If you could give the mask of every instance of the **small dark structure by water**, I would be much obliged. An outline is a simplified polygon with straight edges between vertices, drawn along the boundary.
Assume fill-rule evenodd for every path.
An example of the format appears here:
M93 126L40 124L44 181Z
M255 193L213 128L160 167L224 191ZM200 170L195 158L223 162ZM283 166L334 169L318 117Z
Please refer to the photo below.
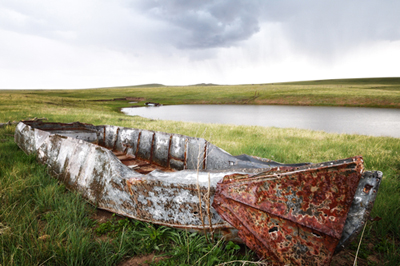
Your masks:
M155 107L162 106L162 104L154 102L146 102L145 105L147 106L151 106Z

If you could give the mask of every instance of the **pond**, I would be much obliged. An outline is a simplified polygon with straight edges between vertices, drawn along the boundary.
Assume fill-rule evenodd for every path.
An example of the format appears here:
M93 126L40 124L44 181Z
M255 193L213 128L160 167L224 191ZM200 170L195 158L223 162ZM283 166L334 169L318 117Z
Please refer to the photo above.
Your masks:
M153 119L208 123L244 125L253 125L269 127L290 128L295 128L315 130L320 130L335 133L361 134L363 135L400 137L400 109L374 108L346 107L297 106L265 105L170 105L172 106L148 107L123 108L122 112L128 115L134 116L136 115Z

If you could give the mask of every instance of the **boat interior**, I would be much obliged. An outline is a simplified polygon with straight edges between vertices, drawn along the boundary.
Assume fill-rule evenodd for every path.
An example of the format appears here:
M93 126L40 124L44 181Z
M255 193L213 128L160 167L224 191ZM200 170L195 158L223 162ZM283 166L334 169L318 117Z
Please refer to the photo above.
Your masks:
M125 165L134 170L142 174L146 174L154 170L160 170L166 172L170 172L182 170L219 171L238 169L252 169L267 170L274 167L285 166L300 166L307 165L310 163L290 164L282 164L268 159L251 156L244 154L236 156L231 155L225 151L203 139L176 134L139 129L119 127L117 126L96 126L79 122L71 123L44 123L40 121L26 121L25 123L30 126L41 130L64 136L78 139L93 143L112 151L117 158Z

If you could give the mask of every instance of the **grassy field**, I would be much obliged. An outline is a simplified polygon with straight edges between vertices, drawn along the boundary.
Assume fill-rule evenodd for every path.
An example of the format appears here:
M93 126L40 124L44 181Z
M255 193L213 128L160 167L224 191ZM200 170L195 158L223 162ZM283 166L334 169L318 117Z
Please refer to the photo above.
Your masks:
M368 223L361 245L358 265L398 265L400 256L400 139L392 138L327 133L307 130L190 123L152 120L139 117L128 117L118 112L119 108L129 106L129 100L110 100L117 98L139 98L139 102L154 101L166 104L196 103L279 104L345 105L400 108L400 79L364 79L254 85L227 86L157 87L135 87L66 91L62 90L46 91L0 91L0 123L34 117L47 117L50 121L69 122L77 121L96 124L108 124L177 133L205 138L220 147L235 155L243 153L269 158L285 163L326 161L363 154L366 170L381 170L385 175L371 217L380 216L382 220ZM224 242L207 243L204 236L115 217L104 217L93 207L85 203L79 195L68 191L47 174L45 166L38 165L34 157L25 155L13 141L14 126L7 126L0 129L0 265L115 265L129 258L139 260L141 256L151 261L154 255L159 256L157 263L161 265L215 265L237 260L253 261L257 260L253 253L244 247ZM352 264L358 243L353 243L349 248L335 257L337 265L347 262Z
M276 104L301 105L350 106L377 107L400 108L400 78L383 78L379 79L366 79L317 81L290 83L226 86L161 86L149 87L143 86L74 90L28 90L22 91L16 90L12 91L4 90L0 91L0 121L16 120L22 117L34 116L65 115L72 108L76 109L75 114L86 109L101 111L117 111L121 108L133 105L141 105L145 102L150 101L166 104ZM135 98L140 102L137 104L129 104L130 100L125 100L126 97ZM93 100L110 100L97 102ZM118 98L123 100L113 100Z

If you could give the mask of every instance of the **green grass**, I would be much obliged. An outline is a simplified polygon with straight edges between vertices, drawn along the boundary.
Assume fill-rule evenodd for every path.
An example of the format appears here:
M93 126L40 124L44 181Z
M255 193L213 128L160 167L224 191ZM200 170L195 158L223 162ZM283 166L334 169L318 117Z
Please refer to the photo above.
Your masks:
M165 104L278 104L301 105L352 106L400 108L400 78L380 78L373 79L336 80L251 85L219 86L161 86L154 84L149 87L138 86L94 89L70 90L6 90L0 91L0 121L16 120L22 117L37 116L63 115L65 117L70 114L74 117L88 109L105 112L116 111L120 108L135 104L129 104L127 100L121 101L112 101L112 99L130 97L140 98L140 105L147 101L159 102ZM103 102L96 102L92 100L111 100Z
M360 257L366 261L372 256L378 257L380 264L397 265L400 258L400 139L385 137L372 137L355 135L335 134L307 130L207 124L152 120L139 117L128 117L118 112L119 108L129 105L126 101L115 101L97 102L90 100L126 97L143 97L142 101L158 101L164 103L238 103L258 104L271 103L302 104L304 97L313 104L338 105L353 102L361 106L400 107L400 79L365 79L359 80L314 81L297 83L229 86L155 87L134 87L69 91L0 91L0 122L19 120L29 117L47 117L50 121L67 122L79 121L96 124L108 124L176 133L204 138L235 155L243 153L269 158L285 163L326 161L363 154L366 170L381 170L384 177L371 217L380 216L382 220L368 223L360 251ZM93 218L95 208L87 204L78 194L68 191L47 174L45 166L39 165L34 157L25 155L13 141L14 126L0 127L0 265L114 265L127 258L150 253L154 253L163 256L162 265L211 265L236 260L255 260L254 254L243 247L238 252L237 245L224 242L207 243L205 236L115 217L105 222L99 222ZM358 243L353 243L349 249L354 254Z

